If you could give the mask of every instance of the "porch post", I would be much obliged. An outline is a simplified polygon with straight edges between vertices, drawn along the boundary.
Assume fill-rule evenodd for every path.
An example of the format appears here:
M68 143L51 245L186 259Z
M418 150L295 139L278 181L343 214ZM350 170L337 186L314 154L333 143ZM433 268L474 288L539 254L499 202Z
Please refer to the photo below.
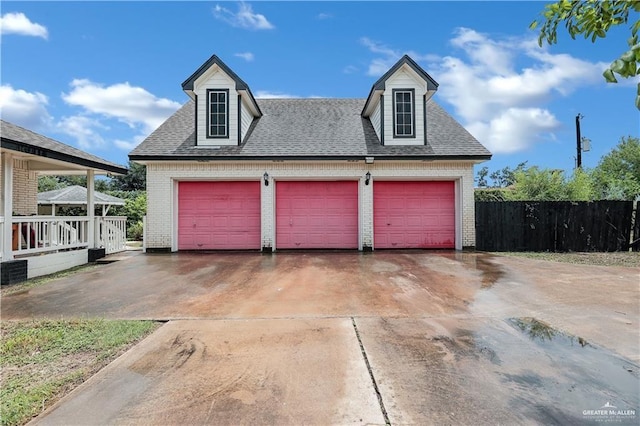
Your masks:
M2 213L4 217L3 232L3 261L8 260L13 260L13 250L12 243L13 239L12 226L13 202L13 154L6 152L2 154L3 193L3 208Z
M87 170L87 208L88 226L87 230L88 234L88 248L96 248L95 243L95 198L94 194L95 182L95 174L94 170Z

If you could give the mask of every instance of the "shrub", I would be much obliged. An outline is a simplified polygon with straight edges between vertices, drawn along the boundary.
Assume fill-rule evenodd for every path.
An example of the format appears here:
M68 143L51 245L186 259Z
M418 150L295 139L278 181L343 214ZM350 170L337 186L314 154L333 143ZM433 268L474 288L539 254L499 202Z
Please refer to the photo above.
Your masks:
M143 223L142 221L138 221L129 226L127 230L127 239L132 240L139 241L143 240L143 234L144 232L143 227Z

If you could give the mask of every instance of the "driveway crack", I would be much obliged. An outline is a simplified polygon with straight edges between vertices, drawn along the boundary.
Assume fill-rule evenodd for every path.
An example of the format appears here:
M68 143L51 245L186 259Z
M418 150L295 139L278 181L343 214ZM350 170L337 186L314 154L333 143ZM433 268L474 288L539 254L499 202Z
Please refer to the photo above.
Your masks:
M386 409L384 405L383 399L376 380L364 346L360 336L360 334L354 317L351 317L352 323L361 351L363 358L374 388L384 420L386 425L391 425Z

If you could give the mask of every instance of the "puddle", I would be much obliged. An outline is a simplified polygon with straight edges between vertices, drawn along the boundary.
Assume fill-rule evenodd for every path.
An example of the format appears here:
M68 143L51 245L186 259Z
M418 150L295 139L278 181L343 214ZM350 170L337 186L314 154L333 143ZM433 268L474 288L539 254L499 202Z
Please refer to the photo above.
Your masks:
M504 270L501 266L494 263L489 260L492 257L488 255L478 255L475 260L476 260L476 269L480 270L482 274L482 279L481 288L490 288L501 279L506 275Z
M491 261L494 256L489 254L483 253L451 252L437 252L436 254L441 257L444 258L461 263L467 267L475 269L481 273L481 288L490 288L505 276L506 272L502 266Z
M576 342L582 347L589 345L587 341L581 337L573 336L562 332L554 328L545 322L529 317L523 318L510 318L507 321L529 336L533 340L537 340L542 342L547 341L551 341L555 339L563 340L572 345Z
M422 424L573 424L587 425L614 421L618 424L638 424L636 413L640 406L638 365L604 348L584 342L535 318L514 317L509 319L472 318L389 319L379 322L372 320L361 328L369 349L380 363L380 357L385 357L387 365L379 374L385 381L382 387L383 396L394 400L402 410L416 416L405 423ZM604 416L592 413L615 406L622 414ZM393 392L388 390L387 386L394 386ZM394 414L396 407L389 411Z
M484 328L481 335L476 335L476 351L489 344L502 360L500 375L502 383L513 391L513 396L530 416L543 422L560 423L574 419L583 425L606 421L606 416L587 417L582 413L597 410L605 404L613 404L623 410L638 410L640 403L640 366L609 350L590 343L580 337L569 334L535 318L523 317L504 320L509 326L504 334L499 328L490 327ZM534 404L526 402L531 394L542 390L550 401ZM615 420L619 424L637 424L637 417L622 417ZM549 418L550 402L555 414ZM517 333L522 333L526 340L519 338ZM509 328L517 330L516 334L509 332Z

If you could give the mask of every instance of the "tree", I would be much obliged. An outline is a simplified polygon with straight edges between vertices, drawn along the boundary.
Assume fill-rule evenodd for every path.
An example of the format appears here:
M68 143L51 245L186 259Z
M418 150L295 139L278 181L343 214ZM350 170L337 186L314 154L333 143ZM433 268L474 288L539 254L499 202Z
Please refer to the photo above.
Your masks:
M59 189L74 185L77 185L85 187L87 182L86 176L79 175L59 176L50 176L44 175L38 177L38 192L42 192ZM108 192L111 188L111 182L105 178L96 178L94 189L100 192Z
M60 182L56 176L43 175L38 177L38 192L45 192L60 189L66 187L67 185Z
M520 171L525 170L527 161L517 164L516 169L512 169L508 166L490 173L488 167L485 166L478 171L476 179L478 189L474 193L474 197L476 201L505 201L508 197L507 193L508 189L515 181L515 174ZM492 180L490 186L487 177Z
M599 38L605 38L609 30L614 26L628 24L631 12L640 12L640 2L624 0L561 0L554 3L547 4L541 14L543 18L538 40L540 47L544 41L554 45L557 41L557 29L559 24L563 23L573 40L577 35L583 35L585 39L591 38L592 43ZM640 18L631 24L631 37L627 40L628 50L612 62L610 66L602 74L608 83L617 83L616 74L624 78L629 78L640 74L640 44L638 40L638 31L640 27ZM640 83L638 83L635 103L637 108L640 109ZM536 29L541 22L535 19L530 25L530 29Z
M563 170L543 169L539 169L536 165L525 170L521 170L515 173L515 182L511 191L505 192L506 199L512 201L589 201L593 199L593 187L591 178L588 172L578 169L574 173L569 180L566 178Z
M596 198L607 199L633 200L640 196L640 139L633 137L623 137L615 148L609 153L602 158L592 173Z
M130 161L128 162L128 173L125 175L119 175L114 177L111 183L113 190L128 191L133 191L146 190L146 166Z
M118 206L112 209L112 214L116 216L127 216L127 234L128 238L137 240L142 239L143 217L146 213L147 204L146 191L110 191L111 195L125 199L125 206Z
M526 161L518 164L515 169L512 169L508 166L490 173L488 168L486 165L477 172L476 180L478 188L502 188L507 187L513 184L515 180L515 173L525 169L527 163ZM490 186L487 177L491 178L491 184Z
M478 172L476 177L477 187L480 188L487 188L488 184L487 177L489 173L489 170L487 166L483 166Z

